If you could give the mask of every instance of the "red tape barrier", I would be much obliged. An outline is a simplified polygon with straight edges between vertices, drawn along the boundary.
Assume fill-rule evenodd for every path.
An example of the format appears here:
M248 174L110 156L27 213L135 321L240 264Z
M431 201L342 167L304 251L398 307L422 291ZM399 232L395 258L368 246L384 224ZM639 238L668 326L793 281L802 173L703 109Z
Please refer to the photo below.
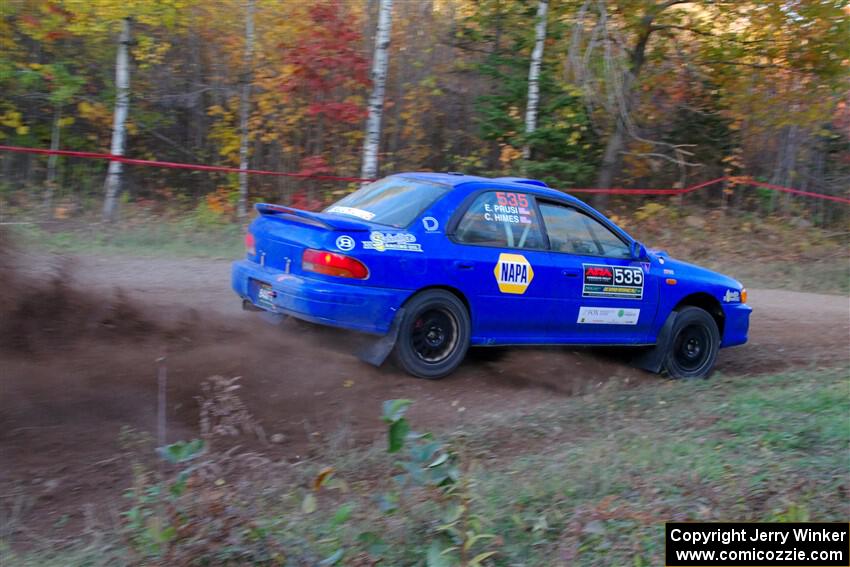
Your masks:
M321 180L352 182L371 182L375 179L364 178L306 174L247 169L244 170L236 167L220 166L212 166L208 165L135 159L113 154L62 150L54 150L0 145L0 151L45 155L53 155L82 158L115 161L131 165L139 165L175 169L235 173L243 172L248 174L287 177L305 178Z
M850 204L850 198L816 193L757 181L747 177L725 176L684 188L672 189L634 189L614 188L610 189L594 188L571 188L566 191L572 193L623 194L666 195L673 195L690 193L709 186L724 182L733 184L757 186L780 192L799 195L842 203Z
M247 169L232 167L135 159L113 154L60 150L56 150L0 145L0 151L46 155L53 155L113 161L134 165L138 165L177 169L233 173L243 172L248 174L348 182L371 182L375 179L324 175L318 175ZM850 198L815 193L758 181L746 177L725 176L683 188L634 188L568 188L566 192L575 193L633 195L677 195L690 193L709 186L724 182L728 182L732 184L749 185L765 188L770 190L836 202L850 204Z

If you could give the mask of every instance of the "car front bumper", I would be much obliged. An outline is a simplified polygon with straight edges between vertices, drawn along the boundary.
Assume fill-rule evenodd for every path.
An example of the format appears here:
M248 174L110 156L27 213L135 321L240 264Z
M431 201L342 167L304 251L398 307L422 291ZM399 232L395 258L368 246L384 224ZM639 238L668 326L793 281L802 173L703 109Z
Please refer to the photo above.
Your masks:
M232 263L232 289L243 299L264 310L288 315L311 322L379 335L386 334L397 311L409 295L409 291L332 282L297 275L266 267L247 260ZM260 284L267 284L275 293L271 301L273 305L258 303Z
M724 329L721 347L729 347L743 344L747 342L748 338L749 320L752 309L749 305L739 303L737 304L729 304L723 305L724 319Z

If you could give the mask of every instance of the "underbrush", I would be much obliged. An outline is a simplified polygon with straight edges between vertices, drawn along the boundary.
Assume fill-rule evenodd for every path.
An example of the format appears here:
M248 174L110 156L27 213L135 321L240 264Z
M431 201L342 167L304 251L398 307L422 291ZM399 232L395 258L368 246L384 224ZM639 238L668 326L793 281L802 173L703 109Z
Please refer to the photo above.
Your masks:
M613 218L634 236L652 248L666 250L675 258L694 263L728 274L743 282L745 286L814 292L850 293L850 232L838 225L828 229L816 227L804 217L759 216L749 213L681 207L673 207L650 203L633 210L626 210Z
M613 220L652 248L666 250L674 257L729 274L751 287L776 288L813 292L850 293L850 233L837 227L829 230L818 228L802 218L766 217L694 208L665 206L657 203L650 203L635 209L625 209L612 216ZM181 214L162 214L126 204L123 220L114 226L80 220L15 226L18 236L27 244L58 252L160 256L236 258L242 254L243 225L203 203L195 209Z
M683 382L664 381L625 391L611 388L544 406L531 413L507 413L440 435L414 433L405 416L410 400L389 400L379 409L387 430L386 440L369 448L327 453L310 461L293 464L273 461L260 453L225 448L224 437L239 432L262 436L261 429L237 398L238 383L218 378L202 394L201 438L158 448L159 459L152 462L153 446L143 434L124 433L124 447L132 481L115 528L92 530L44 550L13 553L22 544L10 535L26 530L1 529L0 563L17 565L182 564L353 565L662 565L664 521L844 521L848 515L847 455L850 450L850 386L847 369L818 369L758 377L716 377L709 381Z

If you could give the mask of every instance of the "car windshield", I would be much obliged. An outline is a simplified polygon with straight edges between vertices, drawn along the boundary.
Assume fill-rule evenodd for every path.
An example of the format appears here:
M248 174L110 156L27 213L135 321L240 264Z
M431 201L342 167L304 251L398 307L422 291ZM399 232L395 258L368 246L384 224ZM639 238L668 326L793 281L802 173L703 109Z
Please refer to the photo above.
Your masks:
M367 185L343 198L323 211L326 213L354 217L379 224L400 228L407 226L430 205L452 188L448 185L403 177L388 177Z

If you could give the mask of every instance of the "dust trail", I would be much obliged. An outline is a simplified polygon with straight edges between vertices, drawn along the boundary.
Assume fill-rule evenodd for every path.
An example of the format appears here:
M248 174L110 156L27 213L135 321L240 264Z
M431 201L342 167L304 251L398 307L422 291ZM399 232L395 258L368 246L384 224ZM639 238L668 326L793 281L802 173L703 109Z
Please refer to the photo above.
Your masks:
M157 325L129 300L121 290L116 288L109 293L86 291L74 285L74 263L68 259L54 259L41 255L32 260L16 247L8 231L0 229L0 349L31 352L68 344L84 337L94 336L101 338L131 337L148 334L157 330ZM53 262L39 272L40 276L20 269L26 262Z
M617 358L588 350L521 348L475 351L454 374L441 381L416 380L387 365L377 369L356 360L362 336L290 320L275 328L238 309L238 301L229 287L229 261L216 260L93 255L64 258L14 246L6 232L0 235L0 495L25 487L32 500L31 525L51 526L68 513L79 526L85 520L80 513L89 502L116 502L129 484L127 466L120 461L119 433L126 425L138 431L155 431L157 420L157 359L167 350L168 377L167 406L168 442L198 437L201 384L210 376L239 377L241 399L269 436L281 440L262 449L277 459L299 460L336 447L364 445L382 438L386 431L379 417L382 401L395 398L414 399L410 419L426 432L460 428L486 417L537 408L557 400L606 388L669 387L664 379L630 368ZM847 364L847 297L755 289L752 301L755 308L750 345L720 352L719 372L738 375L798 366ZM251 448L256 439L240 438L237 442Z

